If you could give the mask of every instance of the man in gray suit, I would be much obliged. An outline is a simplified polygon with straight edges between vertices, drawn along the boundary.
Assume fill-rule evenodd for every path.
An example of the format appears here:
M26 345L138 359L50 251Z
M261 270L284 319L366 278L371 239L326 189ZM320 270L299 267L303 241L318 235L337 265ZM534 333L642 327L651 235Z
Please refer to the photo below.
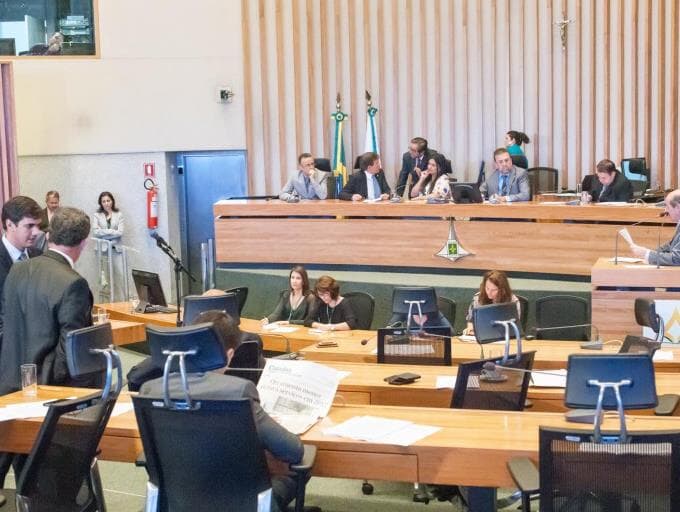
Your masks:
M0 395L21 389L20 365L24 363L36 363L38 370L38 384L85 385L89 383L72 381L69 376L64 346L66 334L70 331L91 325L92 294L86 280L72 268L86 245L90 231L90 217L82 211L74 208L61 208L52 216L48 249L43 255L13 265L6 280L2 299L4 326L3 341L0 353Z
M526 170L514 166L510 155L507 149L503 147L494 150L494 159L496 170L488 176L484 183L480 187L480 192L488 199L495 202L508 202L529 201L531 197L529 179Z
M665 201L665 213L669 216L671 220L677 223L676 230L673 237L670 242L661 245L656 250L652 250L636 245L631 245L631 250L635 256L644 259L646 263L654 265L671 266L676 266L680 265L680 189L676 189L667 195Z
M301 199L326 199L327 195L327 190L326 183L329 173L315 169L314 162L314 157L309 153L302 153L298 158L298 169L295 174L286 183L279 195L280 200L287 201L293 197L298 197Z
M272 510L285 511L287 506L295 497L295 481L285 473L285 463L295 464L302 460L304 449L299 438L275 422L260 406L259 397L256 387L251 381L215 372L208 372L203 374L192 374L188 376L190 395L197 400L230 400L247 398L251 400L255 425L263 446L276 460L270 460L270 472L274 468L280 470L281 474L272 474ZM237 325L233 318L222 312L211 311L201 315L201 320L210 320L214 323L215 329L222 341L226 352L227 361L231 361L236 349L240 343L240 333ZM145 382L140 389L140 395L159 399L163 397L162 377ZM179 374L171 374L169 381L169 389L171 398L180 398L184 396L180 380Z

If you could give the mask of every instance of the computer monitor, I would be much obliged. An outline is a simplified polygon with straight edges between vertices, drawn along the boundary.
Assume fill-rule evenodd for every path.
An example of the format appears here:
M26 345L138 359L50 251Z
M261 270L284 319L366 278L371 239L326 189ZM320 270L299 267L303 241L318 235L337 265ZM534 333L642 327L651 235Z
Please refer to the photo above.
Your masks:
M388 328L378 329L378 335L377 339L378 345L377 359L378 363L397 364L415 364L451 366L451 330L447 327L426 327L421 330L398 328Z
M500 324L496 324L497 321L505 321L514 319L519 331L521 328L520 316L517 310L517 304L513 302L508 303L490 304L477 307L473 309L472 316L474 331L477 342L481 344L489 343L505 339L505 327ZM514 335L511 328L510 336Z
M183 325L189 325L193 324L198 316L205 311L216 310L223 311L233 318L240 325L240 320L237 293L225 293L224 295L208 296L199 296L193 295L184 297L183 308Z
M621 401L624 409L643 409L656 407L658 401L656 392L654 370L652 359L648 354L618 354L593 356L589 355L571 354L568 359L566 388L565 395L565 405L570 408L595 409L598 400L599 386L588 384L588 380L597 380L601 382L618 382L625 379L631 379L631 386L620 386ZM610 389L605 389L602 406L607 410L617 409L617 404L614 392Z
M482 203L483 199L477 183L453 183L452 190L452 194L453 202L458 204L473 203Z
M140 305L144 303L156 306L160 306L167 307L167 303L163 291L158 273L149 272L135 269L132 269L132 275L136 290L140 301Z
M197 354L185 357L186 373L192 373L203 372L225 367L227 363L224 347L212 323L202 323L184 327L165 328L149 325L145 326L153 364L159 368L164 368L167 357L162 351L188 351L195 350ZM179 358L174 358L170 368L171 372L179 372Z
M419 314L418 306L415 304L411 305L407 302L417 301L420 305L420 311L424 314L438 312L437 299L436 293L434 287L396 287L393 289L392 310L393 314L408 314L410 309L411 315Z

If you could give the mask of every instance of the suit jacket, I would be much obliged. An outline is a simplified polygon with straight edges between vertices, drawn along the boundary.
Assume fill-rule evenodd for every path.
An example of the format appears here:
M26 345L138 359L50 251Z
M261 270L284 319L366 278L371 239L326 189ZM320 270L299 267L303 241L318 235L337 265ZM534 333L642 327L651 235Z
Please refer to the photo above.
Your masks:
M265 448L280 460L291 463L296 463L301 460L304 449L299 438L278 424L262 409L256 387L251 381L227 375L223 375L212 372L208 372L204 374L190 374L188 377L191 396L198 400L231 400L245 398L251 399L256 428ZM163 398L162 383L162 377L147 382L140 388L140 395L156 398ZM183 397L178 373L170 377L170 393L173 398L179 398Z
M653 265L672 266L676 266L680 265L680 224L679 224L671 241L658 247L657 250L650 251L648 258L649 263Z
M279 199L284 200L288 200L295 192L301 199L326 199L327 195L327 180L330 173L316 169L314 174L310 182L310 189L308 194L305 184L303 172L298 170L295 175L290 177L279 194Z
M631 183L624 175L617 171L613 182L603 191L603 186L596 177L592 182L594 186L591 191L593 201L604 202L627 202L633 197L633 188Z
M508 183L509 193L506 199L511 202L524 201L529 201L531 198L529 178L526 170L513 166L509 174L509 179ZM496 170L486 178L485 182L481 184L480 191L487 199L496 194L499 194L499 178L500 172Z
M4 289L4 284L14 262L8 252L4 244L0 240L0 299ZM2 304L1 299L0 301L0 345L2 340L3 325ZM27 251L30 259L41 254L41 251L30 247Z
M69 385L88 385L88 383L72 381L68 372L64 346L66 334L72 330L92 325L91 313L93 298L86 280L70 267L69 262L60 254L49 250L41 256L13 265L5 283L2 302L4 325L3 343L0 352L0 395L21 389L19 364L28 363L37 363L39 384Z
M359 194L365 199L368 195L366 179L366 171L361 170L354 173L342 190L339 198L342 200L352 200L352 194ZM384 172L380 171L376 175L380 189L380 194L390 194L390 188L386 180Z
M418 180L418 176L414 169L417 164L421 170L426 169L429 160L439 153L436 150L428 148L421 159L417 163L414 159L409 152L404 153L402 157L402 167L397 181L396 192L399 196L403 195L409 174L411 175L411 182L413 186ZM442 173L451 173L451 168L446 165L446 158L445 161L445 168L441 169Z

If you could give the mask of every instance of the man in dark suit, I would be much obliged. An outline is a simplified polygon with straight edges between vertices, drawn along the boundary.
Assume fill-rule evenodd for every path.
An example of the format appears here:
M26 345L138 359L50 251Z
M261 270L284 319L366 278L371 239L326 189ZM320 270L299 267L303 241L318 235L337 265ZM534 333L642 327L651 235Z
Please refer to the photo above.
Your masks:
M426 170L427 166L429 160L439 154L436 150L428 148L428 141L421 137L414 137L409 144L409 151L403 154L402 159L402 167L397 181L396 192L399 196L403 196L405 190L409 175L411 176L411 184L414 185L418 180L422 171ZM442 173L450 174L452 171L450 160L447 159L441 154L441 169ZM410 197L410 186L408 191Z
M361 201L365 199L376 200L384 200L389 198L390 192L390 188L386 180L384 173L380 168L380 159L378 154L373 152L367 152L360 157L360 170L352 175L349 180L340 193L340 200Z
M231 400L245 398L251 399L256 429L264 447L276 460L270 460L270 471L274 470L272 476L272 493L273 497L272 510L285 511L287 506L295 498L295 480L285 473L285 464L280 463L294 464L300 462L305 451L299 438L275 422L261 407L257 389L251 381L215 372L208 372L204 374L194 374L189 377L189 387L192 398L199 400ZM222 312L205 312L203 319L212 318L225 349L228 362L231 360L240 343L241 334L234 320ZM162 377L144 383L140 390L140 395L159 399L163 397ZM179 374L175 373L170 376L169 383L170 397L179 398L184 396ZM282 474L273 474L279 470Z
M611 160L606 159L599 161L596 167L597 181L594 181L594 186L590 193L594 201L601 202L627 202L633 197L633 188L631 183L624 175L617 171L615 164Z
M73 266L86 246L90 231L90 221L88 215L76 208L61 208L55 212L50 225L49 249L41 256L13 265L5 283L2 302L4 323L4 337L0 353L0 395L21 389L20 374L20 365L26 363L36 363L39 384L70 385L82 385L87 383L71 381L69 377L64 346L66 334L70 331L91 325L92 294L86 280L74 270Z

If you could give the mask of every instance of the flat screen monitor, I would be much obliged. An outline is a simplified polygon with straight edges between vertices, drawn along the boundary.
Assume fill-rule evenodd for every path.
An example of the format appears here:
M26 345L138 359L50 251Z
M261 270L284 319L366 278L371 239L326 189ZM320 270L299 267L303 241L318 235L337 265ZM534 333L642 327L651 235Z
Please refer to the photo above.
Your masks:
M404 328L388 328L378 329L378 350L377 357L378 363L422 364L451 366L451 330L447 327L426 327L421 330L415 329L408 330Z
M599 386L589 385L587 381L594 379L603 382L617 382L628 378L632 381L630 386L620 386L622 404L625 409L643 409L656 407L658 401L656 392L654 370L652 359L648 354L618 354L593 356L577 354L571 354L568 359L565 398L565 405L570 408L576 408L595 409L599 393ZM616 398L612 389L606 389L603 398L603 408L610 410L617 408Z
M521 329L521 323L517 309L517 304L513 302L508 303L490 304L477 307L473 309L472 317L475 336L478 343L483 344L503 340L505 339L505 326L494 323L497 321L505 321L514 319L518 329ZM513 338L514 332L511 327L510 332L510 337Z
M452 189L453 202L458 204L473 203L482 203L483 199L477 183L454 183Z
M392 312L395 314L408 314L410 305L405 301L419 301L421 310L423 314L438 312L437 299L436 293L434 287L396 287L393 289ZM418 314L418 309L415 303L411 309L411 315Z
M203 323L184 327L168 328L146 325L146 331L153 364L159 368L163 368L167 357L162 351L187 351L196 350L196 354L185 358L186 372L191 373L203 372L225 367L227 363L224 347L212 323ZM174 357L170 371L179 372L179 359Z
M239 325L240 321L237 293L225 293L224 295L208 296L185 296L183 304L183 325L189 325L193 324L198 316L205 311L216 310L223 311L233 318Z
M163 291L159 277L157 273L150 272L134 269L131 270L133 279L140 303L146 303L151 305L167 307L167 303Z

